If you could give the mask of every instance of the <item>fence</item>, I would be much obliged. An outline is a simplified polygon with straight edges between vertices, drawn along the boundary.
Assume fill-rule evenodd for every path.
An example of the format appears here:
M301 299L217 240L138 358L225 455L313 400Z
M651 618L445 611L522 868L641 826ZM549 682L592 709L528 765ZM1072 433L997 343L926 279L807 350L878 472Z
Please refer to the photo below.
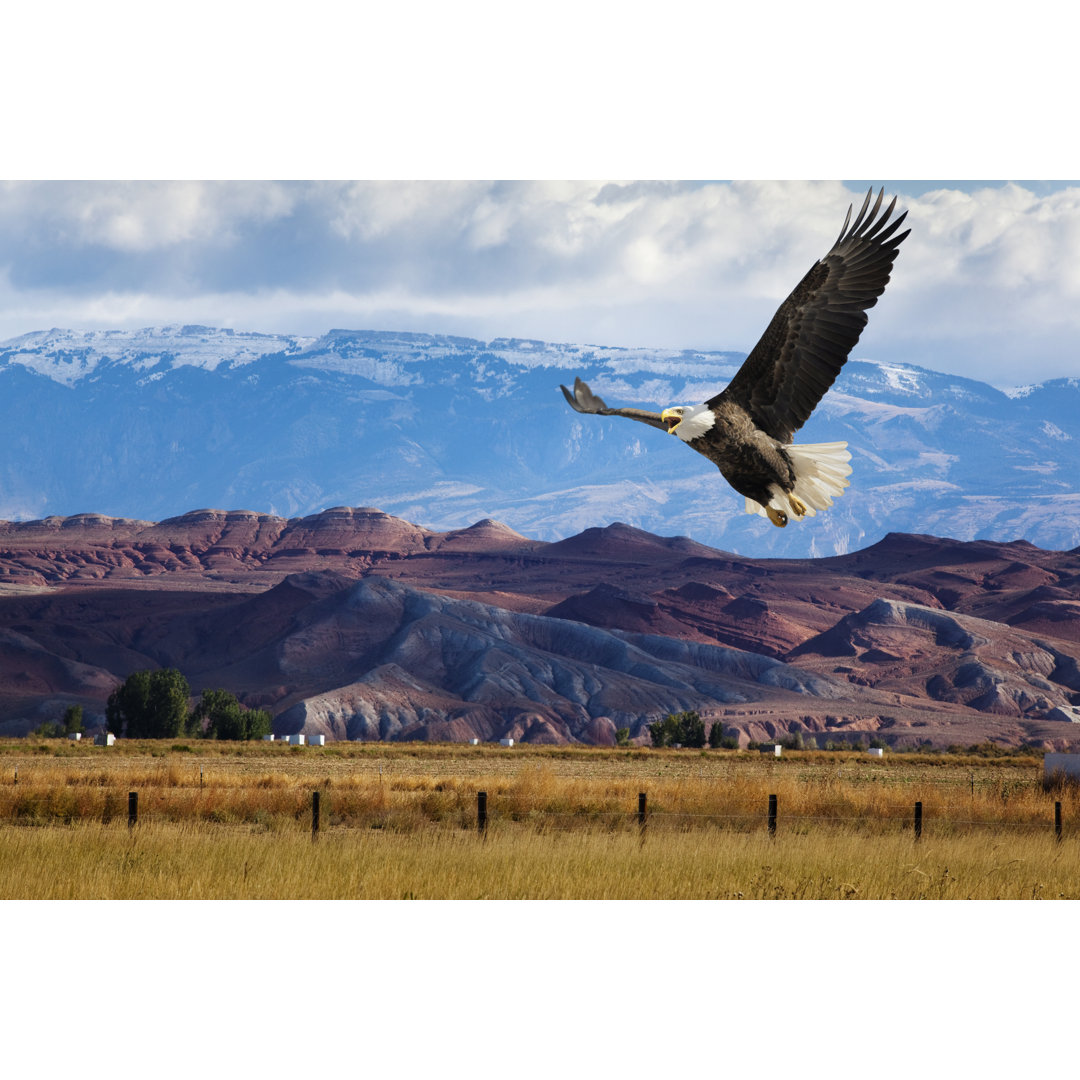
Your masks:
M476 806L476 828L481 837L486 836L488 825L488 792L478 790ZM769 794L765 818L768 832L773 838L777 835L779 820L779 802L777 794ZM317 790L311 793L311 832L313 842L319 838L321 809L321 793ZM644 838L649 820L647 793L642 792L638 794L637 823L640 834ZM923 833L923 805L921 801L914 801L912 827L915 841L921 841ZM946 819L952 825L1015 827L1019 824L1031 828L1032 823L998 822ZM128 810L128 827L134 829L138 820L138 793L133 791L129 793ZM1053 826L1056 840L1060 842L1063 837L1062 803L1055 800ZM819 816L802 816L793 819L798 822L849 822L865 820L861 818L823 818ZM675 814L661 817L682 819L691 818L717 820L720 815L697 815Z

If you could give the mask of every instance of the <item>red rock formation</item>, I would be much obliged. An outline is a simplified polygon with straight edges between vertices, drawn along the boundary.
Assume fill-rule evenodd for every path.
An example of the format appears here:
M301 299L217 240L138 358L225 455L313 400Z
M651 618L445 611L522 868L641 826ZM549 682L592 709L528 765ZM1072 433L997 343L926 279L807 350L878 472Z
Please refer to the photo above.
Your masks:
M362 737L491 738L519 724L517 739L607 741L625 721L632 685L613 676L604 694L622 703L614 711L602 703L581 714L553 704L555 673L536 658L533 674L510 677L496 639L480 634L474 660L437 663L449 640L437 619L428 637L411 626L401 593L359 623L338 606L351 583L373 575L482 607L495 624L511 613L547 615L623 635L643 634L674 643L743 649L831 677L850 698L843 707L790 702L781 694L730 714L730 703L698 696L695 705L748 734L802 729L818 735L880 730L889 738L1064 740L1077 728L1068 721L1080 704L1080 552L1046 552L1022 541L1006 544L896 535L848 556L815 560L753 560L615 523L554 544L533 541L490 519L443 534L371 509L339 507L295 521L248 511L200 510L158 523L88 514L0 525L0 630L11 634L0 647L0 729L24 730L76 700L99 712L110 687L137 667L180 666L195 685L225 685L249 702L337 737L362 730ZM397 626L410 644L392 663L367 657L384 643L387 625ZM702 658L672 648L663 663L699 664ZM639 702L640 717L662 706L652 689ZM476 687L452 684L466 667Z

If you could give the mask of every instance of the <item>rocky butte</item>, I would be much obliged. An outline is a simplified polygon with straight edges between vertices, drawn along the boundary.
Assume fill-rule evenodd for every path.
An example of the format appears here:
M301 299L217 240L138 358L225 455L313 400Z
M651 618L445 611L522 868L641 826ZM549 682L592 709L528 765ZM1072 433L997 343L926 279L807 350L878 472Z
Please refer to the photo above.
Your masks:
M277 733L322 733L333 739L493 740L611 745L619 727L647 745L647 724L671 711L692 709L744 743L798 733L820 745L880 738L893 745L1027 742L1061 750L1080 743L1080 551L1046 551L1026 542L959 541L898 533L848 555L816 559L755 559L616 523L555 542L532 540L489 518L462 529L432 531L372 508L338 507L304 517L206 509L157 522L92 514L0 523L0 732L20 735L78 703L91 719L102 714L110 690L134 670L163 666L180 668L195 691L221 687L274 714Z

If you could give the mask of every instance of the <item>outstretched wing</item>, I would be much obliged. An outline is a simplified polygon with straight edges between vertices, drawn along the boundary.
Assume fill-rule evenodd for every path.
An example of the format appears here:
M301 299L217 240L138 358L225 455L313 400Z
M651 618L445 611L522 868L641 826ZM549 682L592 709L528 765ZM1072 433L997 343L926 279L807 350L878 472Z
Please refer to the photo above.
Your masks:
M560 386L565 398L572 408L581 413L600 415L621 416L642 422L666 431L668 426L660 419L660 414L644 410L629 408L609 408L601 398L593 393L585 382L579 378L575 378L573 394L566 386Z
M866 312L884 291L899 245L911 230L894 235L906 216L906 212L884 229L895 206L895 198L879 218L883 189L868 216L871 187L853 226L850 207L838 240L825 257L817 262L777 311L764 334L726 389L707 403L713 409L724 400L733 400L747 410L756 425L784 443L789 442L793 433L803 425L835 379L867 322Z

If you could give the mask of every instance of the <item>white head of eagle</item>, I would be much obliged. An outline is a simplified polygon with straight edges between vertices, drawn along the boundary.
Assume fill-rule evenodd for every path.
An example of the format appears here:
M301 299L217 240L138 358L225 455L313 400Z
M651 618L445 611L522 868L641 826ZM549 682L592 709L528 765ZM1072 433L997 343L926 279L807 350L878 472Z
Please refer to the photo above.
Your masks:
M676 435L685 442L698 438L712 428L715 422L715 416L712 410L705 404L669 407L661 413L661 418L667 426L670 434Z

